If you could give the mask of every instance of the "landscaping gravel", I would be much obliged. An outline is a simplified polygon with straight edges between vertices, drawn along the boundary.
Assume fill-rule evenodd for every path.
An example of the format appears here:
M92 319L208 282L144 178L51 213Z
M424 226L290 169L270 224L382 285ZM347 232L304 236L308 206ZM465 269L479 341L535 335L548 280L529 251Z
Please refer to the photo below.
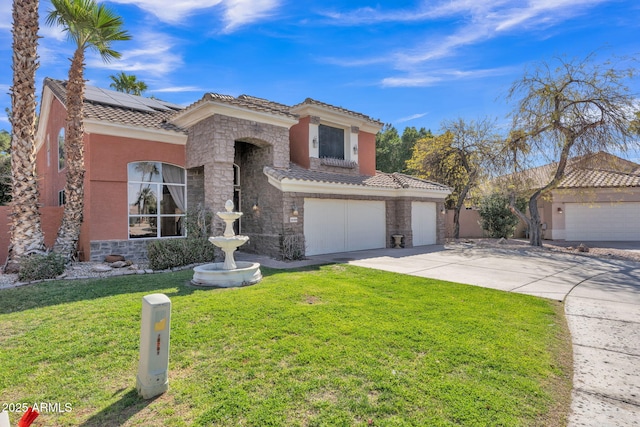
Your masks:
M601 247L581 249L577 246L565 246L555 242L545 241L542 248L538 247L531 247L527 240L513 239L459 239L459 240L446 242L445 247L465 246L481 248L486 247L500 247L506 249L510 249L538 251L551 251L599 258L620 259L640 262L640 251L635 251ZM94 262L71 263L63 274L57 279L77 279L100 278L124 275L155 273L153 270L148 269L146 265L140 264L127 265L117 268L112 266L113 264ZM0 289L4 288L20 286L28 284L19 282L16 274L0 274ZM173 270L190 269L194 266L186 266Z

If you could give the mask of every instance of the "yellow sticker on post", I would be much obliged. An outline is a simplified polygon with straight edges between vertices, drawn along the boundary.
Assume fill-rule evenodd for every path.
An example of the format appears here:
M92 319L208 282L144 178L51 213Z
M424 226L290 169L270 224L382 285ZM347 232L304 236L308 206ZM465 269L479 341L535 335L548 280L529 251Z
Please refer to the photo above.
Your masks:
M166 318L163 318L161 321L157 322L154 323L154 331L156 332L164 330L166 327Z

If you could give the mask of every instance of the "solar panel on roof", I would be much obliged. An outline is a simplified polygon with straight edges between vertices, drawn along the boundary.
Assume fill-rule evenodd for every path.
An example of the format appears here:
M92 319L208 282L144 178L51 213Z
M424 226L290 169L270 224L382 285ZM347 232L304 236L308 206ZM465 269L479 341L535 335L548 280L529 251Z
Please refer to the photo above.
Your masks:
M103 89L91 86L85 86L85 98L86 100L103 104L136 110L150 112L155 112L155 110L148 107L129 94L113 91L107 91Z
M107 94L112 97L116 100L120 102L123 107L150 112L154 112L154 110L146 106L144 103L140 102L140 97L134 96L121 92L109 91Z

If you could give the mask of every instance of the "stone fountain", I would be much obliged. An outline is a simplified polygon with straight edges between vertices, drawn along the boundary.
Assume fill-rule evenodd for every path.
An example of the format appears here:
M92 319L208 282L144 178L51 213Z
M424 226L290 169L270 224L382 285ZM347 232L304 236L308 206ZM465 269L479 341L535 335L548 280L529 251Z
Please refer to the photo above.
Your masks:
M244 214L241 212L233 212L234 206L232 201L228 200L225 205L226 212L219 212L215 214L226 223L223 235L210 237L209 241L216 246L222 249L225 255L224 262L212 263L195 267L193 278L191 283L197 286L208 287L234 287L250 285L257 283L262 279L259 263L235 261L234 256L236 249L244 244L249 240L249 236L236 235L233 228L233 223Z

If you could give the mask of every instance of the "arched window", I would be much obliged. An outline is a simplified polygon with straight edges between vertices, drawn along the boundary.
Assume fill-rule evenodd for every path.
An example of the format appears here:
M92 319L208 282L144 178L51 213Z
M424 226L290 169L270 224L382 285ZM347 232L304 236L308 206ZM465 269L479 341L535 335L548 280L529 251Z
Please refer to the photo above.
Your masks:
M64 140L65 142L65 132L64 128L61 128L57 138L58 150L58 169L59 171L65 168L66 158Z
M185 169L169 164L157 162L136 162L128 164L128 200L129 238L151 238L185 236L184 224L186 209L186 178Z

